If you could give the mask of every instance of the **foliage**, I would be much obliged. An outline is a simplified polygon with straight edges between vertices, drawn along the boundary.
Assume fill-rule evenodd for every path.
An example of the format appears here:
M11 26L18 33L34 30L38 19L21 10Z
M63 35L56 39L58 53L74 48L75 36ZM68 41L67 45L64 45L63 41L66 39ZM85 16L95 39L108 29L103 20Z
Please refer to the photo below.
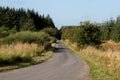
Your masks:
M47 33L51 36L56 37L58 32L57 29L49 27L47 28L45 28L40 31L42 31Z
M99 25L100 29L102 33L101 37L103 41L104 40L111 40L119 42L120 40L120 18L118 15L117 20L114 20L112 19Z
M77 42L78 40L78 36L76 36L80 33L81 29L80 27L70 26L68 27L62 27L61 30L61 35L62 33L61 38L65 40L66 39L68 39L73 42Z
M52 48L51 44L57 40L55 38L50 36L50 35L46 33L41 31L39 32L23 31L22 32L18 32L14 34L11 34L8 36L0 39L0 64L3 65L16 64L18 62L30 62L32 58L37 56L41 56L41 54L43 55L42 53L47 50L51 50ZM36 61L36 58L35 59Z
M18 31L25 30L23 31L29 30L34 31L38 31L44 28L49 27L55 28L54 24L50 16L49 15L45 17L44 15L39 15L38 12L33 11L35 10L31 10L27 9L29 10L24 10L23 8L19 9L16 9L12 8L12 9L8 7L4 8L6 7L0 7L0 28L2 28L4 26L8 28L10 30L15 27L16 27L16 31Z
M50 45L54 40L54 38L50 37L47 33L43 32L35 32L25 31L21 31L23 32L19 32L15 34L12 34L4 38L1 38L0 40L0 44L8 44L20 42L25 43L36 43L42 45L46 48L49 46L47 45Z
M24 22L21 28L21 31L26 31L27 30L31 31L35 31L35 25L33 19L30 19L26 20L26 22Z
M7 29L4 25L1 29L0 27L0 38L5 37L9 35L8 28Z
M112 40L119 42L120 40L120 16L118 17L117 18L117 19L112 31Z
M47 50L51 50L51 43L55 42L56 40L57 29L56 29L54 24L53 21L49 15L46 16L38 14L38 12L36 12L33 10L24 10L23 8L19 9L17 9L6 7L0 7L0 64L2 64L0 67L5 65L12 64L12 66L15 62L15 64L18 62L31 62L31 59L36 62L37 59L37 62L40 62L44 61L49 58L46 56L45 56L43 60L43 56L46 55L42 53L42 52ZM44 29L43 31L40 30ZM45 29L46 27L48 29ZM51 56L49 55L48 55L49 57Z
M91 23L88 21L82 22L81 21L79 26L65 26L61 28L59 34L61 35L62 39L69 39L70 41L77 42L80 44L84 45L88 44L86 45L99 45L101 42L102 41L112 40L118 42L120 41L120 16L118 16L116 20L111 19L108 21L101 23Z
M82 25L78 26L67 27L63 27L61 30L62 34L62 38L63 40L68 39L72 42L76 42L81 46L90 45L94 45L95 46L100 44L101 43L101 39L100 36L101 38L101 33L99 29L99 27L97 27L97 26L93 24L88 22L84 22Z
M115 26L115 21L111 19L110 21L107 21L103 23L100 25L99 26L102 33L102 37L101 35L102 40L108 40L113 39L113 36L114 30L113 30Z
M101 33L99 29L96 25L89 23L82 25L81 31L78 36L76 35L78 38L79 39L78 42L80 45L91 45L96 46L100 44L101 44Z

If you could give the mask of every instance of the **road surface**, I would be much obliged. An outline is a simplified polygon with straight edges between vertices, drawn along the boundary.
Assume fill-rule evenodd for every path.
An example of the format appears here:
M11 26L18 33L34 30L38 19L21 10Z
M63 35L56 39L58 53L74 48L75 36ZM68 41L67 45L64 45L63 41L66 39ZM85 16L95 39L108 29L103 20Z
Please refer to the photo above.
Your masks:
M0 73L0 80L91 80L89 76L88 77L89 72L89 68L83 60L73 54L70 50L66 48L64 44L63 44L59 41L58 40L54 56L52 58L45 62L41 64L36 65L28 67L15 70L7 71L9 72L4 72Z

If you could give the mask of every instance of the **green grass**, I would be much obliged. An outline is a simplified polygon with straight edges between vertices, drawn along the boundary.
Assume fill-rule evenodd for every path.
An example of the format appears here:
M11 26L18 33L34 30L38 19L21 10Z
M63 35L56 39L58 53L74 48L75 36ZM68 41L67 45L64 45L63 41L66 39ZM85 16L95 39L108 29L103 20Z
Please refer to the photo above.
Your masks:
M12 34L6 37L0 39L0 43L3 44L9 44L18 42L27 43L34 43L32 42L37 43L41 43L39 42L44 40L44 38L49 37L49 35L45 33L41 32L35 32L25 31L21 31L23 32L18 32L14 34Z
M80 50L82 51L77 50L76 48L71 45L72 44L65 41L63 41L66 46L67 44L67 47L71 49L76 55L82 58L86 61L90 68L90 74L89 74L92 78L94 80L120 80L120 79L113 75L116 73L114 73L110 74L108 68L104 66L106 65L104 64L99 63L101 62L97 62L95 58L97 57L93 56L95 57L91 56L90 57L90 53L89 56L84 53L84 51Z
M28 62L22 62L10 65L1 65L0 68L0 72L9 71L9 70L18 69L20 68L29 66L38 64L44 62L50 58L52 57L53 53L52 51L48 51L44 53L43 52L41 56L37 56L32 58L32 61Z
M30 63L20 63L12 65L0 66L0 72L8 71L9 70L18 69L23 67L30 66L32 64Z
M34 43L42 45L45 47L50 47L47 45L49 45L56 40L55 39L55 38L50 36L50 35L46 33L41 31L39 32L24 31L23 31L22 32L18 32L14 34L12 34L6 37L2 38L0 38L0 43L1 45L6 44L19 43L17 42L26 43Z

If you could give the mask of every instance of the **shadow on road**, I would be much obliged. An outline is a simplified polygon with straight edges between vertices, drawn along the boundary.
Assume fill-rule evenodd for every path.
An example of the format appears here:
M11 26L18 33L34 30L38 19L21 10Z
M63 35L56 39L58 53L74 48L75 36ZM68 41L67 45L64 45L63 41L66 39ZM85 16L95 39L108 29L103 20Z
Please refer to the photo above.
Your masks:
M56 43L57 44L54 52L57 53L63 53L64 52L66 48L64 47L63 42L62 44L60 40L57 40Z
M55 48L55 53L62 53L63 52L65 48Z

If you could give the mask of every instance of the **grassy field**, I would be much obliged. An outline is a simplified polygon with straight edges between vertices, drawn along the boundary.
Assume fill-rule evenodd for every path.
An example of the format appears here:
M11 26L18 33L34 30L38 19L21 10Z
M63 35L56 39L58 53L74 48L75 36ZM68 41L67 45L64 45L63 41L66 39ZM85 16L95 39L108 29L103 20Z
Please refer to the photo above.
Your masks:
M26 66L37 64L45 61L51 57L52 57L53 53L52 51L54 50L52 50L55 45L56 44L52 44L55 42L55 38L50 36L50 35L44 32L37 32L25 31L21 31L23 32L18 32L2 38L0 38L0 72L3 71L5 71L13 69L20 68Z
M51 51L43 52L44 51L44 47L34 43L31 44L27 43L22 44L24 43L17 43L15 44L5 45L1 45L0 48L0 65L1 63L0 68L0 72L3 71L14 69L23 67L27 66L32 65L43 62L50 58L53 54Z
M120 80L120 43L116 43L112 41L108 41L102 44L100 49L97 49L93 47L89 46L83 49L80 49L75 42L74 45L72 42L72 44L68 41L70 40L67 40L63 42L72 50L76 53L76 55L80 56L81 57L87 62L90 67L90 75L93 79L94 80Z
M5 45L1 45L0 48L0 63L3 64L1 63L5 64L3 63L11 64L15 62L24 61L30 61L31 58L35 56L40 55L40 53L45 49L41 46L37 46L39 45L32 43L34 44L23 43L25 44L21 43L17 43L15 44Z

